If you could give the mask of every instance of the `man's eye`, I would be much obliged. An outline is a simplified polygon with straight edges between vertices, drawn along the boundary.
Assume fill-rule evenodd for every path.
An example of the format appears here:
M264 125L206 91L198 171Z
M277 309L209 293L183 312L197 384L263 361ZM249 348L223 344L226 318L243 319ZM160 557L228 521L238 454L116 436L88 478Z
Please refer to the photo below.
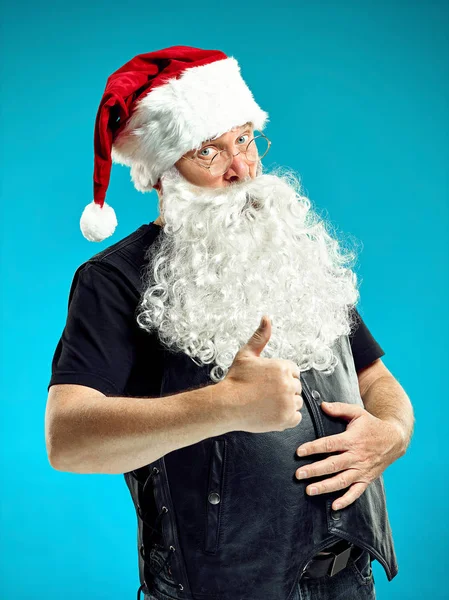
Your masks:
M244 138L249 138L249 136L250 135L246 134L241 136L238 138L240 140ZM248 141L247 139L246 141Z
M197 154L198 158L203 159L211 160L217 153L216 149L212 147L205 147Z

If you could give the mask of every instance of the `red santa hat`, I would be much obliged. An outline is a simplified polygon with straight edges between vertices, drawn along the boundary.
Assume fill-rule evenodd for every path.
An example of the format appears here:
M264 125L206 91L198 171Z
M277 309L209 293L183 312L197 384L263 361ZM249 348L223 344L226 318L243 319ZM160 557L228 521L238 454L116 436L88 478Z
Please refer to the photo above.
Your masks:
M101 241L113 234L117 225L115 210L105 202L105 198L113 162L131 167L131 178L137 191L150 191L165 171L170 168L187 152L200 146L206 140L218 137L235 127L251 121L255 129L262 131L268 119L268 114L259 107L240 73L240 68L236 59L218 50L207 50L186 46L174 46L157 51L138 55L122 66L109 77L96 117L94 137L94 200L86 206L81 216L80 225L84 237L90 241Z

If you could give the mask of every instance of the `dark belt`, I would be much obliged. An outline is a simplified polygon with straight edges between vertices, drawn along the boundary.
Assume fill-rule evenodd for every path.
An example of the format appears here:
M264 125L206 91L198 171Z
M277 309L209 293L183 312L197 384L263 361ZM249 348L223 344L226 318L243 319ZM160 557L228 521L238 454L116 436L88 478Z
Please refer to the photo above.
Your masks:
M350 557L355 561L365 550L343 539L322 551L323 554L319 553L312 558L303 570L302 577L306 579L311 578L317 578L327 575L332 576L336 574L347 566Z

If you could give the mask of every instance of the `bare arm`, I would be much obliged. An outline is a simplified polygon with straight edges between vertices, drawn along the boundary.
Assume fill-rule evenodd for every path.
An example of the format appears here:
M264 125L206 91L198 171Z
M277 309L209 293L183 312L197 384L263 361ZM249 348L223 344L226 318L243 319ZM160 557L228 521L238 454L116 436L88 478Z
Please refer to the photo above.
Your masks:
M234 429L229 418L228 387L224 380L217 384L213 384L178 394L156 398L108 397L90 388L66 384L55 385L50 388L45 418L45 431L48 457L53 468L63 471L87 473L120 474L136 469L152 462L172 451L227 432ZM74 395L74 388L83 393Z
M414 428L415 419L412 405L405 391L400 384L390 373L379 377L372 382L364 392L362 398L366 410L378 418L384 420L389 421L396 425L401 435L402 451L405 454L411 440Z

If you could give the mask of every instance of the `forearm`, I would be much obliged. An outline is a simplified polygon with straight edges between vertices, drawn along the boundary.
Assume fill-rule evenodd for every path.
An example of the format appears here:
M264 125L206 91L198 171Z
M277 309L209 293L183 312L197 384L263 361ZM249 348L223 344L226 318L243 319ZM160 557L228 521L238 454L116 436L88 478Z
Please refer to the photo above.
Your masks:
M57 470L82 473L120 474L133 470L150 463L174 450L229 431L233 428L227 419L228 413L226 403L227 393L224 381L178 394L157 398L107 397L94 397L68 405L60 413L51 427L52 445L55 449L51 463Z
M384 420L389 421L396 425L403 438L403 452L405 453L412 437L414 425L414 415L412 405L407 395L402 387L394 377L389 375L385 375L380 377L372 383L364 394L362 398L366 410L378 418Z

